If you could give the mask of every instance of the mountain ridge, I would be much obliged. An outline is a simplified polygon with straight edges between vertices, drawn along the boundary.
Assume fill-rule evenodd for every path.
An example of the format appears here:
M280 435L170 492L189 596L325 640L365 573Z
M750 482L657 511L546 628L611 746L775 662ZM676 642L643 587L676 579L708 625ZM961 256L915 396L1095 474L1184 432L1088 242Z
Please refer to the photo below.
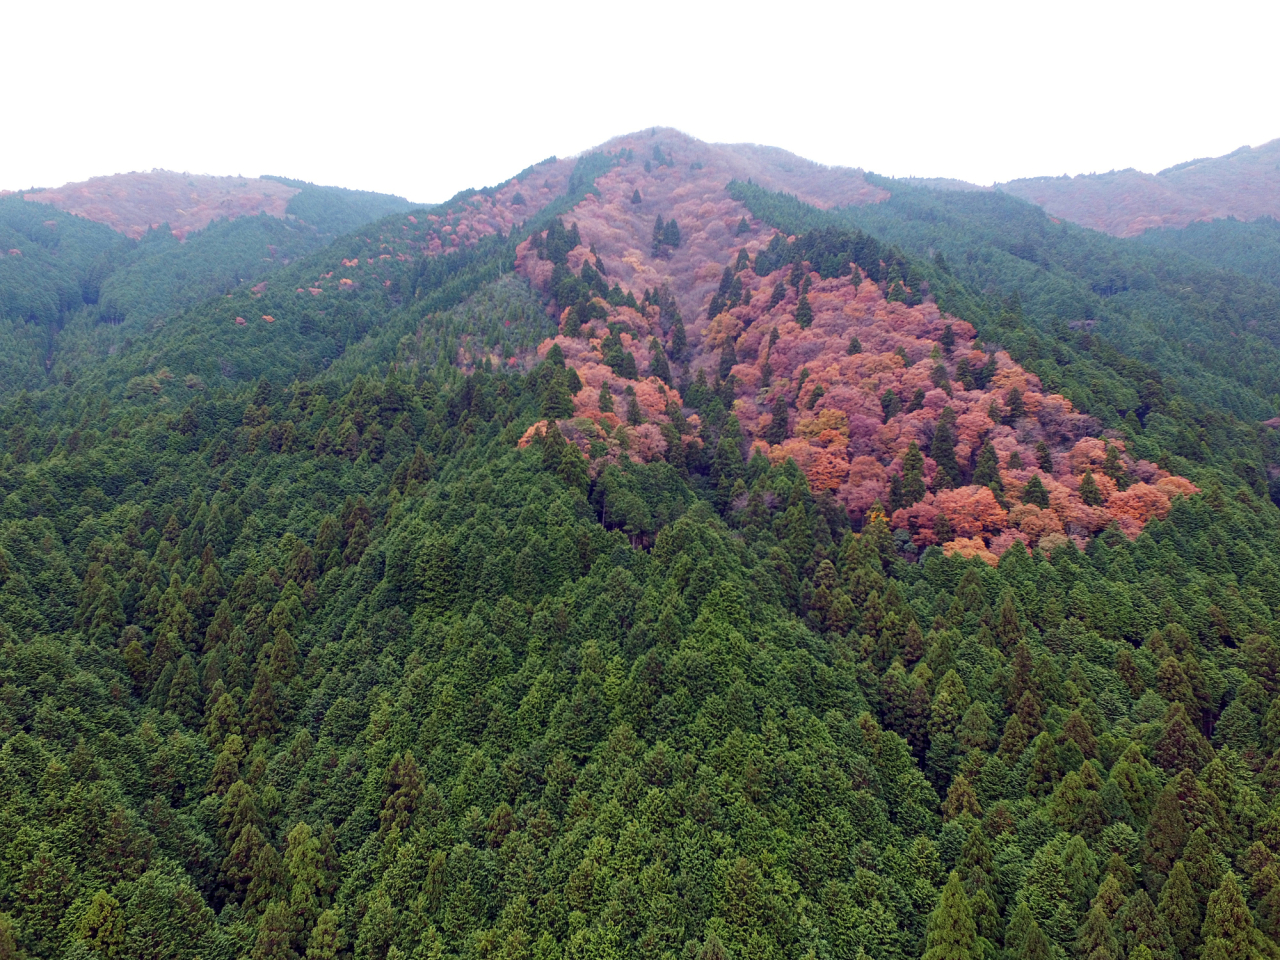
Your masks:
M1157 228L1185 228L1189 223L1233 217L1245 221L1280 216L1280 138L1255 148L1243 147L1217 158L1203 158L1175 165L1153 175L1130 169L1103 174L1080 175L1069 179L1042 177L1016 180L1001 184L997 188L1043 206L1051 214L1119 237L1132 237Z
M62 211L107 225L133 240L165 225L179 241L217 221L264 214L280 219L297 214L290 210L290 203L309 190L337 192L368 200L388 195L318 185L276 176L251 177L198 175L155 168L150 171L99 176L53 188L25 191L1 191L0 196L19 196L28 202L48 204ZM412 206L408 201L395 197L404 207Z
M1041 206L1054 216L1119 237L1134 237L1153 229L1181 229L1192 223L1232 218L1244 221L1280 216L1280 142L1279 138L1256 147L1244 146L1222 156L1189 160L1152 174L1130 169L1070 177L1034 176L985 186L948 178L901 178L903 182L940 190L1003 191ZM280 218L300 188L316 186L282 177L219 177L154 170L147 173L118 174L36 191L0 191L0 195L18 195L105 223L135 239L166 222L180 240L216 219L266 213ZM752 179L771 189L789 184L798 198L820 208L878 202L889 195L881 186L848 190L862 175L858 168L823 166L780 148L750 143L708 145L724 152L737 179ZM656 127L648 131L682 144L695 140L674 128ZM645 131L613 138L592 150L607 152ZM849 179L844 192L833 187L842 170Z

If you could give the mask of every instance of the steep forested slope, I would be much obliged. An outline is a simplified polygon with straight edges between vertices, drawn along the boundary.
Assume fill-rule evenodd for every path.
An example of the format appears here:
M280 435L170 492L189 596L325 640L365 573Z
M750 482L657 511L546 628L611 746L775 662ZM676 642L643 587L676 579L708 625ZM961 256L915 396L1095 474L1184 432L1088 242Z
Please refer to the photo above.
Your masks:
M1136 241L1156 248L1176 250L1224 269L1280 286L1280 221L1272 217L1265 217L1249 222L1229 218L1192 224L1182 230L1167 229L1147 231Z
M894 185L894 196L884 203L848 211L844 222L862 227L922 257L939 251L951 272L975 287L1019 295L1020 309L1043 331L1056 324L1101 334L1129 355L1156 368L1192 399L1252 420L1272 417L1280 390L1280 288L1171 251L1157 252L1147 244L1118 240L1055 221L1031 205L997 193L963 193L926 190L883 180ZM1113 404L1121 417L1132 402L1119 400Z
M1099 335L1056 324L953 256L915 256L909 240L853 229L874 206L823 211L782 193L883 200L856 171L825 171L764 151L715 148L653 130L430 208L393 213L263 277L175 313L111 355L0 402L0 956L102 958L790 958L1277 958L1280 932L1280 513L1266 496L1269 435L1224 410L1194 364L1176 382Z
M334 237L380 216L413 206L400 198L293 182L270 210L257 214L243 206L203 208L200 215L178 208L169 194L151 195L126 177L126 185L111 177L89 207L73 207L75 216L13 196L0 198L0 341L0 391L35 388L69 376L154 331L153 324L214 294L231 291L328 244ZM127 229L123 239L111 229L120 218L135 215L140 190L148 199L147 214L174 217L177 229L164 220L152 228Z

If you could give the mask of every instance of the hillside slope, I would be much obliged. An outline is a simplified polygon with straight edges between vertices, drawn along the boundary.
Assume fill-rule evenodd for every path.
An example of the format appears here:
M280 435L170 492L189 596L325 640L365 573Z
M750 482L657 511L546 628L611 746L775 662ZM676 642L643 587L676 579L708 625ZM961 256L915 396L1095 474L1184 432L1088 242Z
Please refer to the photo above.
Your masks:
M626 161L596 180L597 191L573 209L570 240L523 245L517 267L562 310L558 349L583 386L574 396L572 428L586 451L594 438L582 422L635 427L637 440L622 440L632 457L670 456L671 443L700 445L732 432L777 464L794 458L817 493L830 490L859 522L874 507L893 512L892 523L922 549L935 541L995 558L1014 541L1050 546L1066 533L1084 537L1115 521L1133 537L1148 518L1167 514L1170 496L1195 489L1148 462L1122 457L1124 440L1098 441L1099 427L1000 351L982 349L971 326L924 302L908 266L864 236L789 241L732 196L725 185L739 170L736 150L665 137L615 139L609 146L638 157L642 148L675 161L662 166ZM821 191L827 203L882 198L849 173L805 171L813 181L798 184L792 171L769 171L774 184L795 193ZM653 224L659 217L678 223L679 243L657 242ZM683 424L682 403L711 418L710 432L699 421ZM576 295L564 278L575 273L599 287ZM732 500L735 476L722 475L720 498ZM1107 489L1102 497L1092 494L1100 476ZM901 484L919 484L916 493L902 493ZM679 377L663 373L674 362Z
M390 213L414 206L400 197L275 179L191 178L190 197L179 190L173 173L155 173L106 177L54 191L0 197L0 345L0 393L37 387L53 378L70 376L149 333L152 325L213 295L228 293L329 244L336 236Z
M254 178L204 176L161 170L93 177L87 181L23 194L24 200L51 205L65 212L106 224L124 235L136 239L165 222L180 240L191 232L202 229L215 219L231 219L263 213L283 218L290 199L300 192L298 188L274 181Z
M735 480L712 463L725 432L775 464L793 458L817 493L829 492L860 522L873 510L885 510L917 551L935 543L996 559L1013 542L1050 547L1072 535L1080 543L1112 522L1131 537L1151 518L1167 515L1172 497L1196 488L1127 449L1133 442L1117 432L1099 441L1101 427L998 349L983 349L973 327L925 301L920 278L903 258L864 235L789 239L758 218L727 188L739 175L830 206L883 201L888 195L856 171L824 169L776 151L704 144L667 129L615 139L604 146L594 185L562 218L515 247L514 268L547 301L561 335L537 348L573 370L571 401L549 407L599 470L618 460L690 459L710 465L722 505L736 497ZM412 303L435 267L496 242L514 242L516 224L547 206L564 189L572 167L561 160L490 191L461 196L437 209L383 219L345 242L338 270L330 254L310 268L269 277L248 296L204 312L214 326L183 350L154 352L151 368L214 383L218 369L237 369L235 340L268 336L256 321L242 333L228 323L271 317L275 341L305 330L334 329L326 315L372 296ZM494 351L490 361L517 366L521 356ZM438 349L420 337L403 357ZM226 344L227 351L191 353L196 344ZM136 370L132 381L152 382L153 374Z
M856 229L874 210L899 229L911 216L865 179L752 149L709 146L654 130L427 208L392 212L245 283L129 329L114 350L0 399L0 955L45 960L784 960L1280 958L1280 511L1267 498L1264 468L1280 459L1266 429L1240 420L1192 380L1186 392L1106 338L1026 311L977 266L1029 238L943 208L959 258ZM121 239L102 225L12 198L8 228L32 277ZM243 217L179 242L166 232L147 238L175 258ZM1100 248L1041 246L1045 271ZM993 196L1019 227L1044 212L1009 196ZM1223 325L1248 322L1228 298Z
M1158 227L1184 227L1193 222L1231 217L1244 221L1280 216L1280 138L1254 148L1244 147L1225 156L1185 162L1153 175L1131 169L1071 177L1043 177L1017 180L998 185L998 189L1040 205L1054 216L1116 236L1130 237Z

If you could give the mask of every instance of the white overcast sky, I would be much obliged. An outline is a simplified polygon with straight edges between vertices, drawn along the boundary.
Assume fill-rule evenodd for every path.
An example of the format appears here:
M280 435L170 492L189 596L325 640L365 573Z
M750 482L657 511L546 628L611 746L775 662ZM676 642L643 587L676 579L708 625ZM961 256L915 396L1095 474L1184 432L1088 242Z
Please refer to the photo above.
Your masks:
M1280 137L1280 80L1274 43L1280 34L1280 4L1273 0L1197 3L1076 0L1069 2L723 2L545 3L323 2L118 2L56 5L14 0L0 5L7 93L0 109L0 189L58 185L96 175L158 167L210 174L280 174L321 183L392 192L417 201L438 201L465 187L497 183L546 155L572 155L618 134L655 125L672 125L704 140L774 144L823 163L857 166L892 176L950 176L985 184L1021 177L1136 167L1148 171Z

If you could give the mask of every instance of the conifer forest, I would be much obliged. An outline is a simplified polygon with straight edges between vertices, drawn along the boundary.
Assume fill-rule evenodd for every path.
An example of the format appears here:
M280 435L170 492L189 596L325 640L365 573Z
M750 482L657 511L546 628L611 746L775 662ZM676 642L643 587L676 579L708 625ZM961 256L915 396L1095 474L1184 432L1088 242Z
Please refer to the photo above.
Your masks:
M635 133L433 206L291 180L235 180L236 217L123 229L81 214L75 192L0 196L0 960L1280 960L1280 285L1275 220L1224 220L1116 237L1060 219L1013 193L945 190L658 130Z

